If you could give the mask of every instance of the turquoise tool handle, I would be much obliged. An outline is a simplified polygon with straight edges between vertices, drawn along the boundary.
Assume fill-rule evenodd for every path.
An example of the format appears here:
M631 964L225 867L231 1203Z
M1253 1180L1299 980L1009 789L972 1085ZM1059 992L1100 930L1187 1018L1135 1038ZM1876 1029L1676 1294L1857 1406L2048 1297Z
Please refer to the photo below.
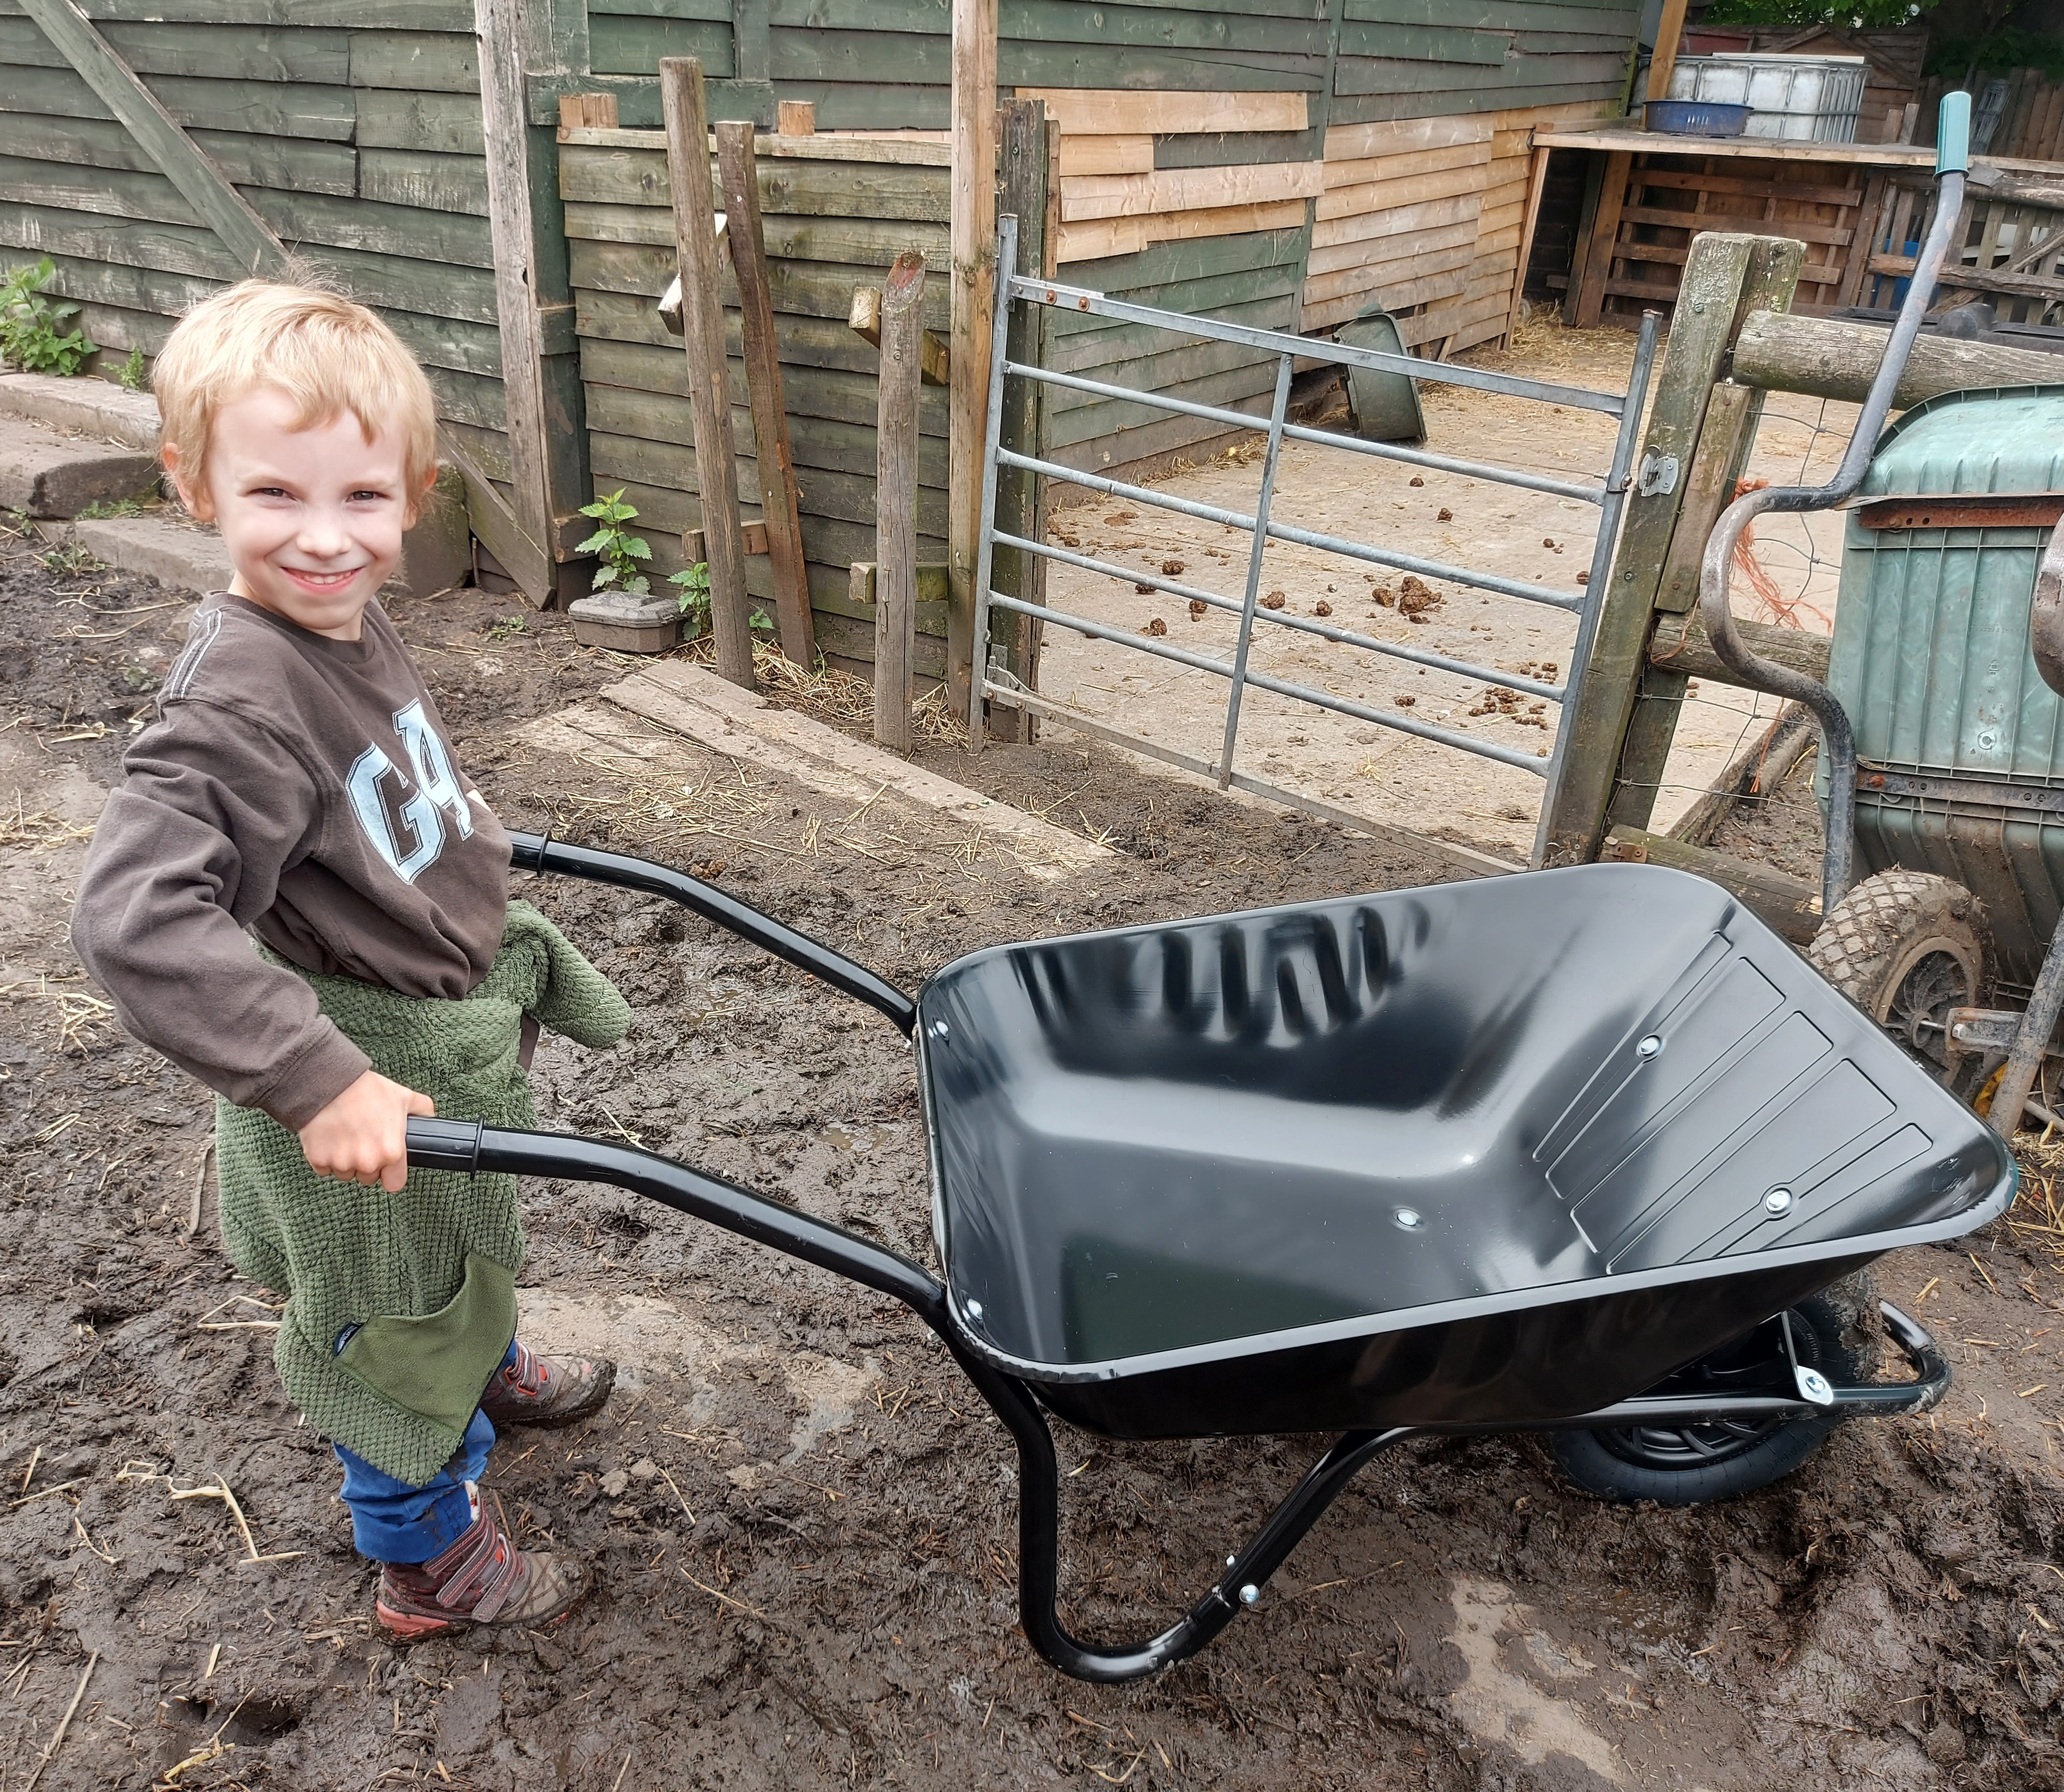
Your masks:
M1970 95L1967 91L1957 91L1944 93L1941 99L1938 114L1936 174L1967 171L1969 159Z

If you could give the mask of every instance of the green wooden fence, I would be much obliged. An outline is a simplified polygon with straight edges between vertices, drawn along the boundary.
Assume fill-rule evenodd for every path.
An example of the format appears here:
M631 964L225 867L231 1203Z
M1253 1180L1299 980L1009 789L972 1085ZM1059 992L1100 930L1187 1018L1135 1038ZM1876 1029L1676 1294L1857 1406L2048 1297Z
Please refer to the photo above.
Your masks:
M497 323L470 4L434 0L82 0L104 38L265 222L311 269L381 310L426 368L449 431L497 481L508 477ZM0 0L0 263L49 254L56 269L51 289L83 305L83 321L109 372L135 347L155 354L179 312L244 272L226 246L14 0Z

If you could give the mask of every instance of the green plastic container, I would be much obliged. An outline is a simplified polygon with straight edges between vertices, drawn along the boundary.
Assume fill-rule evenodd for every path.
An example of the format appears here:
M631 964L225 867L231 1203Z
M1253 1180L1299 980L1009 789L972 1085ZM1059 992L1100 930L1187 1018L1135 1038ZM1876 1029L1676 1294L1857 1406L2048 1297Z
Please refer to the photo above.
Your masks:
M1860 876L1897 866L1949 876L1973 891L1986 904L2002 976L2010 984L2031 981L2064 905L2064 713L2036 668L2028 639L2036 567L2051 532L2045 526L1868 528L1852 510L1847 527L1828 680L1855 727L1864 784L1882 771L1889 788L1858 791L1856 836ZM1882 437L1859 500L1977 494L2035 496L2064 492L2064 385L1945 394L1908 411Z

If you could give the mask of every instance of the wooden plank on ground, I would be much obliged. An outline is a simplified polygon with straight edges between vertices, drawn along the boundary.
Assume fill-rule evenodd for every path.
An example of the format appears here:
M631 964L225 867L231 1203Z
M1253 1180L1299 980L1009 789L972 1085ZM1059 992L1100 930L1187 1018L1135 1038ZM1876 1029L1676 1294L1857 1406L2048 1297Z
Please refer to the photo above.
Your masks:
M885 789L924 810L979 829L1019 860L1027 875L1047 883L1114 858L1113 850L951 781L793 711L776 708L728 687L706 669L673 660L645 666L601 694L611 704L687 735L719 752L782 773L844 800L869 801Z

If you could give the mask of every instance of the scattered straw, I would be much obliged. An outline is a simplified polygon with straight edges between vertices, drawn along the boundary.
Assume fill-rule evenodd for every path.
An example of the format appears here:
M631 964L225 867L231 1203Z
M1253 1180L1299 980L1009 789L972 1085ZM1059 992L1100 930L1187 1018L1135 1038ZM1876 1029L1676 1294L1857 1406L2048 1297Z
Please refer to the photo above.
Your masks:
M80 989L53 984L47 976L39 974L37 977L0 986L0 995L18 1001L38 1001L47 1004L58 1027L59 1051L62 1053L83 1055L114 1034L116 1029L112 1005Z
M244 1542L247 1553L239 1562L239 1566L293 1559L303 1554L301 1551L260 1552L244 1514L224 1478L220 1477L212 1484L184 1489L175 1487L168 1474L159 1472L147 1464L127 1463L115 1477L118 1482L163 1483L169 1497L175 1501L195 1499L220 1500L227 1508Z
M26 812L22 793L16 791L12 813L0 811L0 847L10 847L32 852L49 851L91 838L92 825L75 824L65 819L54 810Z

